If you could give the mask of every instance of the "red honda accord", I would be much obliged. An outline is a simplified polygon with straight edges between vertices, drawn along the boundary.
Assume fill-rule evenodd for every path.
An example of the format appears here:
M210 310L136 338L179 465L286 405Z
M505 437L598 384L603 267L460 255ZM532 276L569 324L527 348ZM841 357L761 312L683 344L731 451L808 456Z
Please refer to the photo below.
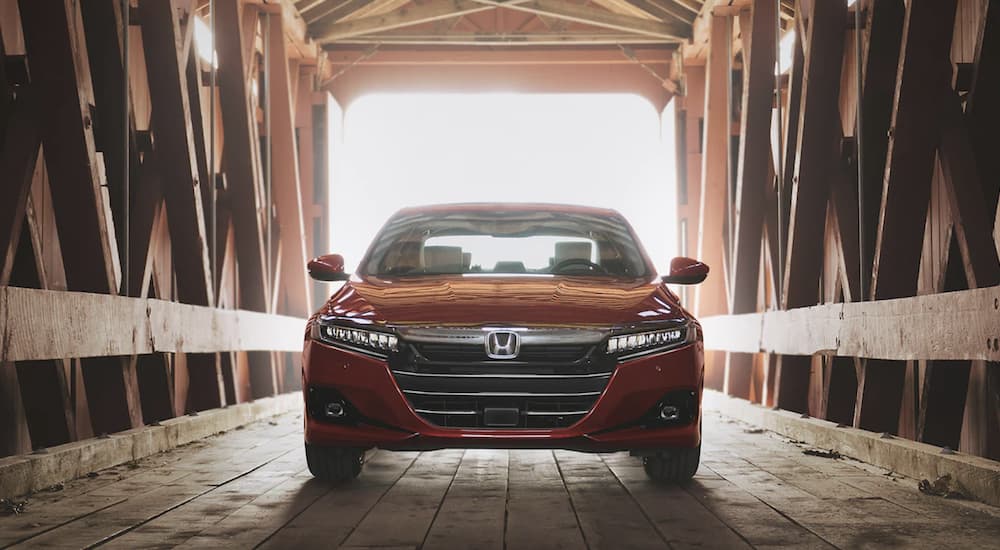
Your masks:
M393 215L376 237L354 275L345 274L341 255L325 255L308 263L313 279L346 282L309 321L303 353L303 385L306 405L305 441L309 470L318 478L341 482L359 475L367 449L422 450L449 448L553 448L595 452L628 451L641 458L651 479L683 482L693 476L699 464L701 437L701 400L704 366L701 327L666 284L696 284L706 279L708 266L688 258L674 258L669 275L659 278L628 222L616 211L572 206L528 204L465 204L405 209Z

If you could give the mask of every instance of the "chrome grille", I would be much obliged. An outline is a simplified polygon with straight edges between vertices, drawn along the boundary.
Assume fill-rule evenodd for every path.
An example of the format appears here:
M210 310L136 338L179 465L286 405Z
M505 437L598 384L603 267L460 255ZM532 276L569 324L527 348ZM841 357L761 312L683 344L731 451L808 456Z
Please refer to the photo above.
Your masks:
M458 428L558 428L570 426L588 414L608 383L615 367L615 360L604 355L599 345L605 337L604 332L573 329L521 329L522 346L517 358L509 360L487 359L484 345L486 329L410 329L401 332L402 349L390 362L394 378L416 413L432 424ZM491 423L494 409L508 415L516 415L516 425Z

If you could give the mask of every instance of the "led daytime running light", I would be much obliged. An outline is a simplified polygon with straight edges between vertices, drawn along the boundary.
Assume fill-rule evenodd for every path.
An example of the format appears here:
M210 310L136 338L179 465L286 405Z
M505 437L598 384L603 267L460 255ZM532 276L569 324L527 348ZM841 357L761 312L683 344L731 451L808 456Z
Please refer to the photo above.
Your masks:
M607 353L620 355L666 347L682 343L686 340L686 327L676 328L611 337L607 342Z
M398 351L398 340L395 335L374 331L330 325L317 324L320 339L327 342L363 348L380 352Z

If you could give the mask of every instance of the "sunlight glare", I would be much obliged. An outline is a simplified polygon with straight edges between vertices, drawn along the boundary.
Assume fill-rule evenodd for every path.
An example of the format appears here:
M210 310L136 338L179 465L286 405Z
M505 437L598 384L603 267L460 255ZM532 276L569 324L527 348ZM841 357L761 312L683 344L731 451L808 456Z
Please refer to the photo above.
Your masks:
M450 202L557 202L616 208L632 223L658 270L664 272L676 248L672 108L665 117L669 125L661 130L660 116L648 101L637 96L621 94L496 94L381 94L365 96L350 106L344 116L343 141L331 160L331 172L331 249L344 255L348 266L354 269L377 230L391 214L402 207Z

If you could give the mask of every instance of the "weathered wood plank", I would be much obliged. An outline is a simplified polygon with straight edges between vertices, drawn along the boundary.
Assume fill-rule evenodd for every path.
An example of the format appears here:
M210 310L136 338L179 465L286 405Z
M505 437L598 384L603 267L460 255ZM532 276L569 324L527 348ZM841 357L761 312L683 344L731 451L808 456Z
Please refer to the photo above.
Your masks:
M0 286L0 322L3 326L0 336L4 361L132 355L161 352L213 353L219 351L256 350L301 351L305 320L297 318L237 310L218 309L157 300ZM64 321L56 326L50 322L55 311ZM101 337L95 337L94 327L102 327Z
M959 97L949 90L943 90L942 113L942 134L938 152L954 226L954 230L961 253L964 274L970 288L980 288L1000 284L1000 264L991 234L991 204L984 195L984 184L980 180L981 170L977 170L977 161L966 123L967 119L962 111Z
M694 311L700 316L728 313L728 288L724 275L723 217L726 209L728 162L726 144L729 138L729 94L727 73L730 69L730 60L725 45L730 38L731 31L729 18L725 16L711 16L711 41L715 46L709 53L705 74L704 119L700 197L697 232L697 257L712 267L713 272L704 283L697 286L694 291ZM705 382L707 387L720 389L724 386L725 360L724 354L707 354Z
M255 118L252 114L248 74L248 49L254 41L243 21L245 14L252 22L256 16L238 0L223 0L216 5L217 53L219 60L218 80L220 92L220 102L225 138L222 154L225 161L224 168L229 189L230 209L235 230L237 255L239 260L239 307L256 311L268 311L269 279L265 265L264 238L262 218L264 207L261 195L261 181L255 152L259 145L255 124Z
M812 305L817 302L823 250L823 237L826 207L829 196L830 168L839 162L839 148L840 129L838 117L838 98L840 71L830 67L840 67L843 59L844 23L846 16L846 5L838 2L815 2L813 8L807 33L803 38L806 45L796 155L786 250L786 267L782 284L783 307L792 308Z
M1000 315L996 307L1000 300L1000 287L994 287L872 302L828 304L792 310L740 315L707 317L702 319L706 348L747 353L765 352L798 355L823 354L893 360L924 359L981 359L989 361L1000 361L1000 347L994 347L994 338L1000 338Z
M770 129L774 90L775 36L773 29L776 18L775 3L767 0L759 0L752 3L749 28L743 29L744 73L744 87L742 98L738 168L735 197L736 211L734 220L733 267L731 313L748 313L756 310L759 267L763 224L765 191L772 184L769 180Z
M588 548L662 548L666 543L659 533L647 520L638 505L617 480L598 455L560 451L555 451L560 474L569 494Z
M623 454L604 456L605 463L640 506L647 517L670 547L751 548L745 540L682 487L658 484L649 480L644 471L640 460ZM707 478L700 473L695 476L695 484ZM707 469L702 467L701 472Z
M215 303L201 190L188 92L187 73L187 58L181 58L185 36L178 19L182 14L179 1L146 1L139 3L142 24L143 48L147 66L156 68L149 72L149 89L153 108L151 124L157 147L157 160L163 168L169 167L170 183L161 187L167 207L171 246L175 257L184 257L184 262L174 262L178 301L207 306ZM189 25L186 33L193 33L193 25Z
M271 155L272 193L276 209L281 245L281 284L275 283L275 290L284 294L286 303L283 313L306 316L311 313L312 307L310 296L311 282L306 271L306 264L309 258L306 251L306 239L303 215L302 193L298 165L298 149L296 141L293 82L298 80L298 72L290 71L284 39L281 33L281 18L272 16L269 21L271 26L269 54L271 89L269 94L271 117Z
M937 2L913 2L906 9L888 145L870 291L872 299L896 298L916 295L923 239L913 237L923 234L927 216L934 166L935 151L941 137L943 111L940 91L950 86L951 74L950 52L956 9L955 0L945 0ZM897 432L905 375L905 365L864 363L859 380L857 426L878 431ZM870 368L880 369L879 373L867 373Z
M26 98L13 102L13 112L5 129L4 142L9 145L0 148L0 174L4 174L4 185L0 186L0 248L0 285L5 285L9 283L20 236L24 223L29 191L39 154L40 137L33 119L33 109ZM26 91L28 98L32 92Z
M863 86L861 98L862 126L858 132L863 149L862 186L864 205L863 221L864 241L864 262L865 286L867 290L872 269L888 143L888 132L891 121L903 24L906 9L903 0L881 0L868 6L866 26L864 30ZM868 298L859 296L858 300Z
M90 108L94 100L79 8L74 1L66 0L57 4L20 0L19 6L28 60L32 68L32 87L38 95L35 113L44 146L49 176L52 188L57 227L61 243L75 242L75 246L64 248L63 253L69 287L74 290L107 293L118 293L117 248L114 244L113 222L108 218L104 200L103 180L98 167Z
M423 544L441 503L458 469L464 450L450 450L422 453L404 475L371 510L342 544L347 547L355 546L360 547L391 546L418 547Z
M890 137L887 153L870 297L877 299L897 298L916 295L922 240L912 236L923 234L930 197L931 182L934 169L934 153L941 136L942 104L940 91L950 86L951 68L949 57L956 7L955 0L944 0L935 2L913 2L908 8L905 16L896 90L894 95Z
M487 549L504 549L509 453L505 450L487 450L469 449L464 455L455 476L440 506L436 517L421 548L428 549L446 549L459 547Z
M553 452L546 450L510 450L509 455L509 494L507 500L507 530L505 540L507 548L514 550L529 550L540 547L555 548L580 548L585 546L584 538L569 495L564 485Z

